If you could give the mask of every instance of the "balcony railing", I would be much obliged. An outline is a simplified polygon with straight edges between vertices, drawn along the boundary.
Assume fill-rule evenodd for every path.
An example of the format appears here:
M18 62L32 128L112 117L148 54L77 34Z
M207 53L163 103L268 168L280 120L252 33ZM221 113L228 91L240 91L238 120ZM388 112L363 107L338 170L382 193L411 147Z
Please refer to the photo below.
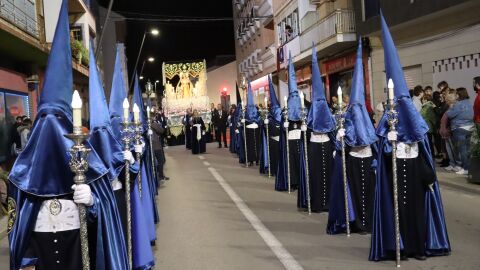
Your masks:
M27 33L37 38L39 37L39 30L38 32L39 27L35 14L36 12L34 4L32 4L33 8L30 13L32 14L27 14L26 10L16 6L13 0L0 0L0 17L1 17L10 22L20 29L24 30Z
M336 10L326 17L322 19L319 18L318 12L309 12L302 18L301 23L301 27L302 35L313 30L316 30L316 36L317 42L321 42L334 36L339 34L356 33L355 20L355 14L353 10Z

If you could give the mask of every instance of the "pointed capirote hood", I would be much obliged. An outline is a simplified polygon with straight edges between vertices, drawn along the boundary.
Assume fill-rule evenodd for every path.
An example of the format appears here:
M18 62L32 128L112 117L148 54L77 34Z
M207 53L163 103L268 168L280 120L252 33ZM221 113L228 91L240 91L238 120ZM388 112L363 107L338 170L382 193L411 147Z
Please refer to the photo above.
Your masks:
M109 109L110 117L113 133L117 140L121 141L122 136L121 134L123 118L123 102L127 97L127 93L124 78L123 70L121 60L121 52L119 47L117 47L116 57L111 90L109 102Z
M288 101L288 117L290 121L298 121L302 120L302 113L301 102L297 86L295 70L293 64L291 54L289 54L288 69L288 74L289 78L288 83L289 94Z
M335 130L336 126L335 118L334 118L326 101L325 92L318 64L315 48L316 47L312 46L312 92L313 96L312 99L312 103L309 110L307 121L308 127L315 132L322 133L327 133Z
M365 91L364 74L362 52L362 45L361 38L359 38L355 66L353 76L349 107L347 108L345 120L345 127L346 133L345 140L348 145L353 147L370 145L376 142L378 138L371 120L366 108L365 99Z
M104 91L99 75L96 64L93 41L90 46L89 88L89 98L90 130L91 134L89 141L92 147L97 153L104 163L105 167L109 170L107 175L108 179L112 181L116 179L120 173L124 165L122 153L122 144L114 137L110 120L110 116Z
M398 115L399 120L397 125L398 139L399 141L407 143L415 142L423 140L425 135L429 130L428 126L414 106L408 90L403 71L397 51L385 20L381 12L381 18L382 36L384 51L386 78L392 80L394 84L394 93ZM384 114L377 128L377 135L384 137L386 137L389 129L388 126L387 115Z
M68 1L64 0L61 5L58 20L45 74L45 78L40 98L37 116L27 145L17 159L13 167L9 178L12 183L25 192L38 196L51 197L72 193L71 187L74 183L73 174L70 169L68 153L74 142L63 136L73 131L71 102L73 90L72 62L70 42L70 35L68 15ZM102 177L107 171L97 154L93 151L88 155L89 168L86 174L88 183Z
M140 87L138 75L135 75L134 88L133 99L133 103L138 105L137 106L139 107L140 111L140 122L141 122L144 129L145 130L149 129L148 128L147 120L146 111L143 101L141 88Z
M276 95L274 86L270 75L268 76L269 84L270 108L269 109L270 116L269 118L277 123L280 123L282 119L282 111L281 106L278 100Z
M253 92L251 88L251 84L250 82L248 83L247 98L246 116L246 121L252 122L256 122L258 123L260 119L260 114L259 116L258 110L256 106L254 101Z

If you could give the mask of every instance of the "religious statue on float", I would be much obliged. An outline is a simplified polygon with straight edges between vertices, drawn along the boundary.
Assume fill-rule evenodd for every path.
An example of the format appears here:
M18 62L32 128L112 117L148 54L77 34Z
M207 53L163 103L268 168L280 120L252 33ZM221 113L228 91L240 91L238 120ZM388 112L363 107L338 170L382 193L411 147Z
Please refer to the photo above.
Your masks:
M179 92L183 94L183 98L188 98L192 97L193 84L192 84L190 80L189 75L187 72L180 72L179 76L180 78L176 88L177 88L177 93L179 93Z

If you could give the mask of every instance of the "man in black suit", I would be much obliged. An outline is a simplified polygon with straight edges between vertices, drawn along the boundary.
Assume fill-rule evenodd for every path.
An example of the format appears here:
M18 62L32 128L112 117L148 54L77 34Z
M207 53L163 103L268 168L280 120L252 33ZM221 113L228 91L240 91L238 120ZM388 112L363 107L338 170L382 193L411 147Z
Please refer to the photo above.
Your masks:
M218 148L221 148L222 137L223 135L223 141L225 149L229 146L227 144L226 131L228 123L228 113L223 107L220 103L217 106L217 111L215 117L215 123L214 121L216 132L216 138L219 144Z

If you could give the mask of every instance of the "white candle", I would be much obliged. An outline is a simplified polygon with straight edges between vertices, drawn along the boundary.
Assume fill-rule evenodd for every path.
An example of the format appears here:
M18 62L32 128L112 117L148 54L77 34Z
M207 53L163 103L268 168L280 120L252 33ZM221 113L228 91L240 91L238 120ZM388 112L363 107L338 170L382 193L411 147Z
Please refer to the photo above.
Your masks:
M337 94L338 101L339 107L342 107L343 101L342 91L341 87L338 87Z
M139 123L140 121L140 114L139 116L140 110L137 104L135 102L133 108L134 117L134 121L135 123Z
M268 99L266 95L264 99L265 107L266 108L268 108Z
M304 96L303 92L300 92L299 94L301 102L301 107L303 110L304 106Z
M77 90L75 90L73 94L72 101L71 105L73 110L73 127L75 128L82 127L82 118L81 113L82 105L82 101L79 94Z
M129 103L127 98L125 98L123 102L123 112L124 122L128 122L129 120Z
M288 108L288 97L286 96L284 96L284 100L285 108Z
M147 119L150 119L150 108L151 107L147 106Z
M388 84L388 98L389 100L393 100L394 98L394 84L392 79L389 79Z

